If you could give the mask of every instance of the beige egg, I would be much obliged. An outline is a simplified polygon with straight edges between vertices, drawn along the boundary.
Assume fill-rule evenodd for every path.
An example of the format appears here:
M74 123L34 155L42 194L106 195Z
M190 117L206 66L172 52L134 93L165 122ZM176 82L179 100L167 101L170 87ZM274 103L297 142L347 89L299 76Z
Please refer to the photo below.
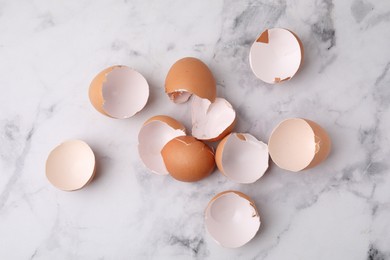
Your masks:
M176 137L186 135L185 128L181 123L171 117L163 115L159 115L151 118L146 121L141 128L138 137L138 151L141 159L145 166L153 172L160 175L165 175L169 174L166 168L162 157L161 152L163 148L168 142Z
M307 169L314 167L326 159L331 150L331 142L329 137L323 128L311 120L298 118L291 118L283 121L274 129L270 137L268 145L271 158L280 168L295 172Z
M72 141L67 141L61 144L52 150L49 155L46 162L46 175L51 184L60 189L66 191L72 191L80 189L87 185L93 178L95 173L95 157L91 148L84 142L80 140L70 140Z
M123 119L131 117L143 109L147 102L149 95L149 86L145 78L138 72L126 66L119 65L107 68L98 74L91 82L89 90L89 96L91 103L97 111L112 118Z
M254 202L250 197L238 191L226 191L218 194L213 198L211 200L208 204L205 211L205 223L206 229L213 239L220 245L227 248L237 248L242 246L249 242L255 236L259 229L261 224L260 217Z
M218 145L215 157L218 169L228 178L238 183L253 183L263 176L269 165L269 161L268 146L264 143L258 140L253 136L247 133L232 133L225 137Z
M249 57L250 65L251 68L256 77L267 83L273 84L289 80L297 73L303 62L304 52L302 43L298 37L292 32L286 29L280 28L272 28L264 31L251 46Z
M216 97L216 82L209 68L199 59L191 57L187 57L179 60L172 65L166 77L165 84L165 91L173 102L178 103L185 103L191 96L193 94L201 98L209 99L212 103Z
M171 176L179 181L188 182L193 182L198 181L208 176L213 172L215 165L214 153L211 148L202 142L190 136L179 136L168 142L163 148L161 153L166 167Z
M236 121L236 113L232 106L226 99L217 97L212 103L207 99L200 98L196 96L193 96L192 99L191 111L192 115L192 136L200 140L209 141L216 141L220 140L230 133L231 133L235 125Z

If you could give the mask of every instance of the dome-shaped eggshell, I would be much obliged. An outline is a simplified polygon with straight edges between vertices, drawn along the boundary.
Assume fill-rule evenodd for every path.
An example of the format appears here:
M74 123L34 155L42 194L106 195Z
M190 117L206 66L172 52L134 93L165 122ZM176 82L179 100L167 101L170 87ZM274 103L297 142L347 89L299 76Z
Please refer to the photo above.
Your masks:
M189 96L193 94L199 97L209 99L212 103L216 97L216 83L212 73L208 67L200 60L196 58L191 57L187 57L179 60L173 64L168 73L165 82L165 91L174 102L178 103L182 103L188 100ZM182 92L186 92L186 97L183 99L178 98Z
M173 139L166 144L162 150L162 156L166 167L171 176L179 181L188 182L193 182L198 181L210 175L213 171L215 164L214 153L207 145L191 136L181 136Z

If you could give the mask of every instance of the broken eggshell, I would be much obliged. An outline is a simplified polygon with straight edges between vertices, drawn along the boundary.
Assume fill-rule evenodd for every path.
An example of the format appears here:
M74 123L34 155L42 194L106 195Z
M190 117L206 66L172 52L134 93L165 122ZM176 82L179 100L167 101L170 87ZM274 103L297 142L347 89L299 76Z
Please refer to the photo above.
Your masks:
M268 146L251 135L246 133L232 133L224 138L218 145L215 156L218 169L228 178L238 183L253 183L263 176L269 165L269 161Z
M178 136L186 135L185 131L185 127L179 122L172 118L168 116L163 115L159 115L151 118L146 121L143 125L139 133L138 138L138 149L140 157L145 166L153 172L157 174L164 175L169 174L166 168L162 157L161 152L163 148L169 141Z
M179 136L168 142L163 148L161 153L166 167L171 176L177 180L185 182L193 182L198 181L208 176L213 172L215 165L215 161L214 154L211 148L204 143L191 136Z
M294 76L299 69L302 63L304 53L303 46L299 38L292 32L286 29L280 28L272 28L264 31L253 44L251 47L249 56L250 66L255 75L264 82L273 84L289 80Z
M220 98L216 98L212 104L208 99L203 99L193 95L192 100L192 105L191 109L192 113L192 136L200 140L209 141L216 141L220 140L232 131L235 125L236 121L236 113L231 105L226 99Z
M166 77L165 84L165 91L173 102L178 103L185 103L191 96L193 94L211 101L212 103L216 97L216 82L209 68L199 59L191 57L187 57L179 60L172 65Z
M80 189L87 185L93 179L95 172L95 157L91 148L84 141L78 140L71 140L63 143L53 149L48 156L46 163L46 176L50 183L57 188L66 191L72 191Z
M283 121L274 129L270 137L268 145L271 158L280 168L291 171L296 172L314 167L326 159L331 149L331 142L329 137L323 128L311 120L299 118L291 118Z
M255 236L259 229L261 224L259 215L254 202L246 195L237 191L226 191L218 194L210 201L205 211L205 225L208 232L215 241L222 246L228 248L237 248L246 244Z
M133 116L138 112L143 109L147 102L149 95L149 86L145 78L138 72L126 66L120 65L107 68L98 74L91 82L89 90L89 97L92 104L96 110L105 115L113 118L122 119L128 118Z

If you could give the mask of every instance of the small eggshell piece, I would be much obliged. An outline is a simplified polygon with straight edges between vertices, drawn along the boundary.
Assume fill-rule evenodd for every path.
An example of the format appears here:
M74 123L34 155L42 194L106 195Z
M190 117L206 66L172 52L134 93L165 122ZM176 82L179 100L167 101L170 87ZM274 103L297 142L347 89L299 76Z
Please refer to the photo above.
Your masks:
M162 158L161 152L163 148L169 141L178 136L182 136L186 134L184 126L180 123L174 119L168 116L161 115L159 116L155 116L146 121L142 127L139 133L138 138L138 149L140 157L145 166L153 172L157 174L164 175L169 174L165 166L164 162Z
M70 140L72 141L67 141L61 144L52 150L49 155L46 162L46 175L50 183L59 189L66 191L71 191L81 189L93 179L95 171L95 157L91 148L84 142L80 140Z
M173 139L166 144L162 150L162 156L166 167L171 176L177 180L185 182L193 182L198 181L210 175L213 171L215 164L214 153L207 145L191 136L181 136Z
M246 133L241 134L239 133L232 133L224 138L217 147L216 156L216 163L220 171L228 178L238 183L253 183L263 176L269 165L269 161L268 146L251 135Z
M326 159L330 151L331 146L331 142L326 132L319 125L312 121L305 119L297 118L293 118L282 121L273 131L269 140L269 151L271 158L280 168L295 172L314 167Z
M251 47L249 56L250 66L254 74L260 79L267 83L272 83L270 84L279 83L291 79L299 69L302 63L303 57L303 46L299 38L292 32L286 29L280 28L274 28L265 30L253 44Z
M192 135L196 138L200 140L211 141L216 141L220 140L232 131L236 122L236 113L232 106L226 99L222 98L216 98L212 104L208 99L203 99L196 96L192 96L192 104L191 108L192 114Z
M237 191L226 191L216 195L209 203L205 212L205 225L208 232L215 241L222 246L228 248L237 248L242 246L249 242L256 234L261 226L260 217L258 213L254 202L246 195Z

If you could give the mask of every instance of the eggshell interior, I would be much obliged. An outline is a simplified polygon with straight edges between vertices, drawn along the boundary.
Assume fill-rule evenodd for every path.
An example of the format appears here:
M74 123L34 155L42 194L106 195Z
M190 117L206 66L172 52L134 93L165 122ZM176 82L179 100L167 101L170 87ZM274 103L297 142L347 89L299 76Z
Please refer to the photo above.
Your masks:
M179 136L168 142L162 149L162 156L166 167L171 176L179 181L188 182L193 182L198 181L208 176L212 173L215 166L215 160L213 152L209 146L191 136Z
M177 62L172 65L167 75L165 83L165 91L173 102L178 103L186 102L192 94L194 94L202 98L209 99L212 103L216 97L216 82L209 68L199 59L191 57L187 57L177 61Z
M92 80L89 91L90 100L95 109L107 116L120 119L131 117L144 108L147 102L149 94L149 87L145 78L138 72L125 66L112 66L102 71Z
M211 200L206 209L205 214L205 224L206 228L209 233L217 243L224 247L231 248L237 248L242 246L251 240L255 236L259 229L260 225L260 218L254 203L246 195L236 191L227 191L217 195Z
M269 164L268 146L251 135L246 133L242 134L236 133L232 133L223 139L218 146L216 154L216 163L221 172L230 179L238 183L252 183L256 181L261 177L262 177L268 168Z
M297 36L293 33L286 29L280 28L266 29L253 44L251 48L249 57L251 69L256 76L257 77L267 83L277 83L291 79L296 73L301 65L303 57L303 46Z
M46 162L46 175L51 184L62 190L71 191L80 189L92 180L95 172L95 157L93 151L85 142L78 140L73 140L62 143L51 151Z
M145 78L138 72L125 66L121 66L113 70L106 75L106 80L103 84L102 90L103 100L104 98L103 108L109 115L115 118L128 118L134 115L141 110L146 105L149 95L149 87Z
M198 139L203 140L214 141L219 140L231 132L234 126L236 117L236 113L232 106L226 99L220 98L216 98L212 104L208 99L203 99L193 95L192 106L192 135Z
M157 116L150 119L144 124L139 133L138 138L138 149L140 157L146 167L156 174L165 175L169 174L166 168L162 157L161 152L164 146L171 140L178 136L182 136L186 134L184 126L182 125L174 119L167 116Z
M297 172L315 166L325 159L328 155L330 150L330 139L324 130L312 121L299 118L291 118L293 119L288 119L280 123L273 131L269 140L269 152L272 159L279 167L287 170ZM317 128L315 133L311 124Z

